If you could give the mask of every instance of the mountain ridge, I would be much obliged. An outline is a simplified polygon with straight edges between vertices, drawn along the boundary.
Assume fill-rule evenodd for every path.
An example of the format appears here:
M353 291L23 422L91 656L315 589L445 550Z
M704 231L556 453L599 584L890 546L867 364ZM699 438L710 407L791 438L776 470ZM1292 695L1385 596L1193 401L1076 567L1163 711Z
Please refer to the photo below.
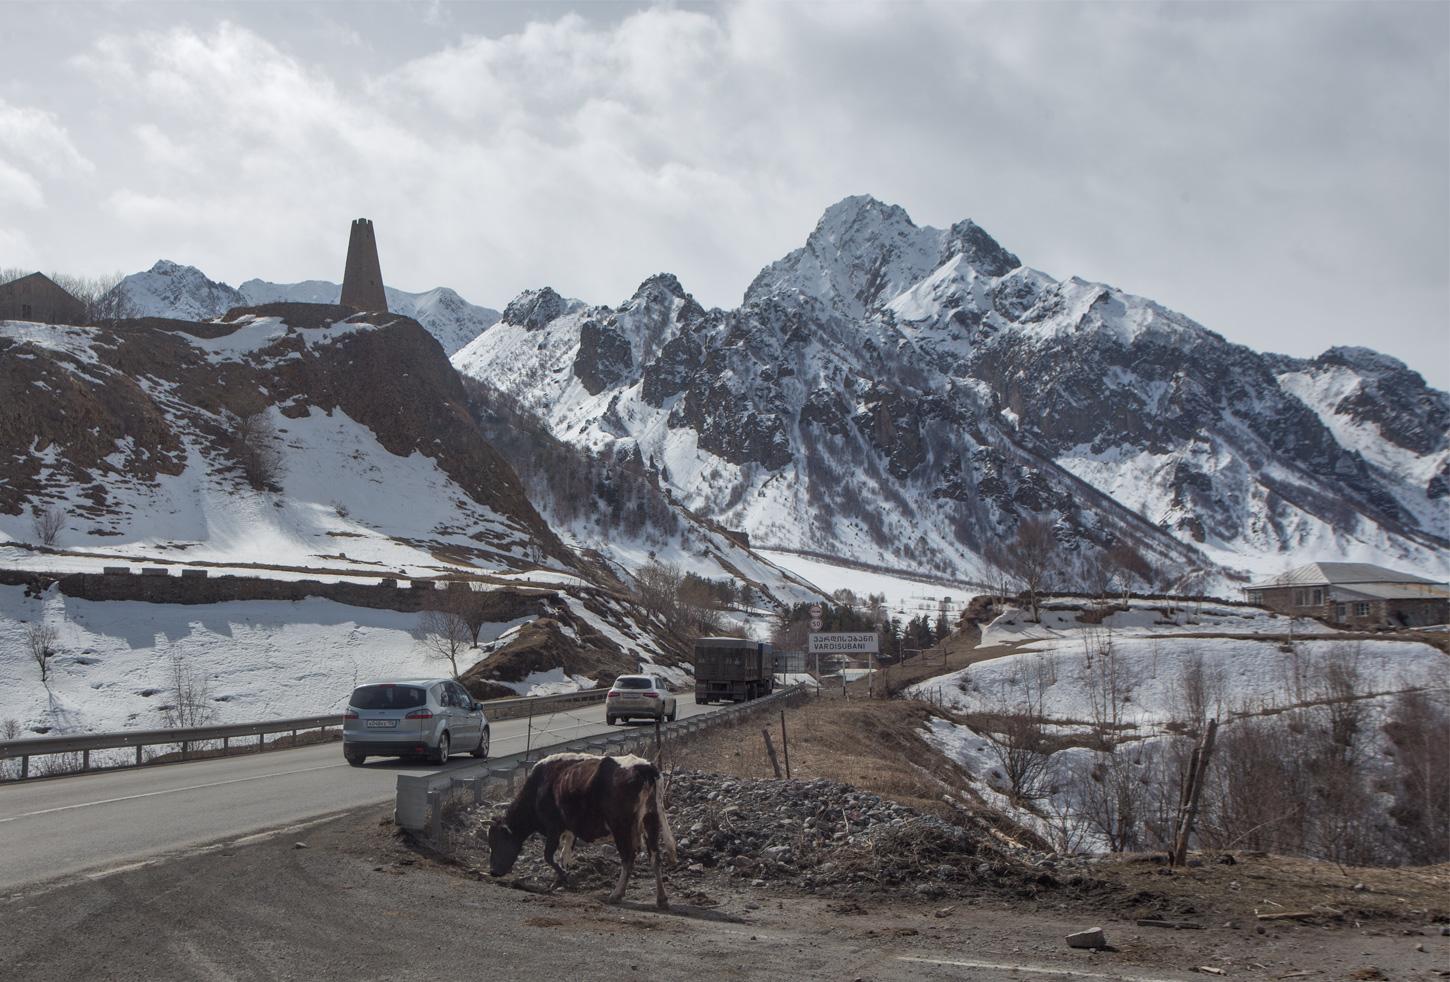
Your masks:
M1444 439L1375 464L1363 445L1382 423L1412 433L1436 418L1447 397L1418 382L1424 398L1402 407L1373 386L1369 371L1416 374L1387 356L1358 357L1357 431L1325 425L1323 413L1345 415L1351 403L1313 409L1279 379L1298 364L1235 344L1153 301L1073 277L1060 281L1025 265L969 220L945 230L917 227L901 209L862 195L829 207L802 247L762 269L735 310L703 309L681 288L651 295L652 276L619 308L593 307L554 295L546 310L532 304L528 345L520 344L507 317L454 356L454 366L531 401L557 433L583 446L636 445L645 458L668 465L675 490L689 506L774 546L817 549L833 535L842 555L871 538L886 557L890 542L926 541L928 558L956 575L982 576L984 543L1008 536L1028 514L1053 520L1064 543L1106 545L1117 533L1098 524L1113 508L1080 493L1079 483L1127 508L1163 533L1151 547L1183 564L1257 570L1310 554L1352 554L1444 572L1446 536L1435 502L1449 456ZM845 474L873 489L869 508L842 486ZM963 513L950 516L931 503L960 501ZM916 530L937 521L950 527L946 536ZM834 531L842 504L851 515ZM893 512L907 519L888 532ZM770 496L775 511L753 504ZM914 551L903 544L894 565Z

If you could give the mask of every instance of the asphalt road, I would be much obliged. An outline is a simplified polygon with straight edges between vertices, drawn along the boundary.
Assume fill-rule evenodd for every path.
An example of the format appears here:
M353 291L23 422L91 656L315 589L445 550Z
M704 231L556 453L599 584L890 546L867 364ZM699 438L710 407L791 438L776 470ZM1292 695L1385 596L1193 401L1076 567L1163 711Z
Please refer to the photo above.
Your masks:
M424 774L468 766L474 759L462 754L443 767L375 757L358 769L344 763L339 742L287 750L12 783L0 786L0 896L50 881L102 876L128 866L186 852L206 844L313 821L394 799L397 774ZM492 758L623 728L605 725L603 703L539 717L492 723ZM681 719L720 708L696 706L690 695L680 695L677 712Z

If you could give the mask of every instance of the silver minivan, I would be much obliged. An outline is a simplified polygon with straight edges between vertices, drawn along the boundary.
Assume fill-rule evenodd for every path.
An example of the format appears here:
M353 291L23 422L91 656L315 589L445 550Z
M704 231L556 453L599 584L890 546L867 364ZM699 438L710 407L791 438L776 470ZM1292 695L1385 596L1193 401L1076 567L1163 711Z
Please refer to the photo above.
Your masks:
M343 717L343 755L350 765L359 766L370 756L424 756L436 763L444 763L453 751L466 752L480 759L488 757L491 730L482 708L456 680L436 679L377 680L355 688Z

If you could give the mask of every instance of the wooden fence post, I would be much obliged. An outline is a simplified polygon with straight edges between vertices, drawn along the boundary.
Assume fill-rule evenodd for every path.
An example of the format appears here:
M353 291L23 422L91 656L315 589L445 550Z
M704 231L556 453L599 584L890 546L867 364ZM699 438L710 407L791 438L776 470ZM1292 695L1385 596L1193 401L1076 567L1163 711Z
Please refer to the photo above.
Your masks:
M762 732L768 756L774 771L775 777L778 779L782 777L781 768L767 728L763 728Z
M1203 743L1196 753L1196 766L1190 776L1191 783L1189 796L1176 839L1171 865L1181 866L1185 863L1188 844L1192 831L1207 769L1214 746L1218 721L1215 719L1208 722Z

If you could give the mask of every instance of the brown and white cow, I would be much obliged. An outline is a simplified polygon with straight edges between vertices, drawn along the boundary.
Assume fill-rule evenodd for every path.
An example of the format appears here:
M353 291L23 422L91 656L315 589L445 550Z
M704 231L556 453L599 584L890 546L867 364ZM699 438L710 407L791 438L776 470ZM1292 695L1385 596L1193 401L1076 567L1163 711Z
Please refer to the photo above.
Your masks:
M523 787L508 807L503 820L492 827L489 833L491 875L498 877L511 871L526 840L537 831L545 837L544 859L557 872L556 886L569 884L562 863L568 863L574 838L593 842L611 835L622 862L621 877L608 902L621 901L641 843L645 846L652 861L659 909L667 909L661 861L662 852L673 865L676 859L675 841L658 797L659 769L639 756L611 757L562 752L542 759L531 769ZM563 850L560 863L555 861L555 853L562 842Z

